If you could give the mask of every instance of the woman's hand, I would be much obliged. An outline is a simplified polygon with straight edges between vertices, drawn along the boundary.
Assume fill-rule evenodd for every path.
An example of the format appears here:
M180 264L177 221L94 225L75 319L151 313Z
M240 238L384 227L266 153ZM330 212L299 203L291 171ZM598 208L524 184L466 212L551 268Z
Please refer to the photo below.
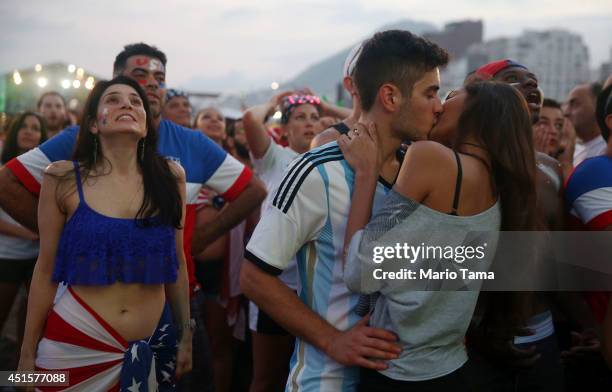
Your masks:
M183 333L182 337L179 343L177 352L176 371L175 375L178 380L185 374L192 370L192 334L191 330L185 329Z
M349 165L354 169L356 173L366 173L373 174L377 177L380 170L381 162L380 153L378 143L378 137L375 124L372 122L367 126L361 123L355 124L352 130L338 139L338 144L343 153L344 157Z
M268 103L270 110L272 110L278 107L282 102L283 98L290 96L295 94L295 91L291 90L287 91L285 91L271 97Z

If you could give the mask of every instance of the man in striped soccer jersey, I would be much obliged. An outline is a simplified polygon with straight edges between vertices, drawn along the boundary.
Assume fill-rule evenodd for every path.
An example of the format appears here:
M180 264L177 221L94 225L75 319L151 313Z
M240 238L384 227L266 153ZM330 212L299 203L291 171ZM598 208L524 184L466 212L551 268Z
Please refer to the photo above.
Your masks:
M246 295L281 325L297 337L286 387L287 391L354 391L358 381L358 366L381 370L386 368L385 359L394 358L399 352L395 335L388 331L367 327L367 317L360 320L356 308L359 296L349 291L342 279L342 261L345 232L355 174L344 159L335 141L305 153L292 162L271 196L272 203L263 213L247 247L246 257L250 262L243 265L241 276L242 288ZM399 169L396 151L404 139L425 139L442 109L437 92L439 88L439 67L447 63L448 55L443 49L406 31L392 30L376 34L365 42L354 72L363 112L361 123L375 122L379 138L379 152L382 164L373 209L390 189ZM297 260L300 283L299 298L277 278L295 255ZM347 135L355 135L354 129Z
M192 299L191 316L197 320L200 308L196 304L200 295L194 274L193 254L198 254L210 243L247 217L265 198L266 192L262 184L252 176L251 170L225 152L206 136L161 118L161 112L165 95L166 55L158 49L143 43L127 45L117 56L113 66L113 76L123 75L134 79L145 89L153 117L153 122L158 132L158 150L161 155L179 162L185 170L187 183L187 206L184 235L185 252ZM71 159L79 127L69 127L47 142L7 163L0 171L0 206L18 221L32 230L37 231L37 198L44 170L51 162ZM206 227L194 230L196 200L203 183L215 190L231 203L232 208L227 208L215 221L207 223ZM197 379L191 389L204 390L210 386L210 377L203 374L211 371L202 358L208 353L207 342L202 323L198 322L194 332L193 379Z

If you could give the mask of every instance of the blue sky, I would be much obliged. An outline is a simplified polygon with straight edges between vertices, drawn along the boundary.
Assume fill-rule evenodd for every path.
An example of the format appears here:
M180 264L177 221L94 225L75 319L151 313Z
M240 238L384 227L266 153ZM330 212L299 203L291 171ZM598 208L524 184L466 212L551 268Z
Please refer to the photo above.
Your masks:
M485 39L518 35L525 29L565 28L582 35L590 50L592 67L611 58L612 34L612 7L609 0L540 0L486 1L466 0L446 1L380 0L376 1L322 0L303 1L251 0L210 1L194 0L160 1L129 0L117 1L65 0L55 1L24 0L3 0L0 4L0 72L11 71L16 68L55 61L74 63L104 77L110 76L113 58L127 42L145 41L156 45L168 54L168 85L216 91L233 91L248 90L268 85L275 80L287 80L308 66L368 36L378 27L406 18L431 23L441 28L446 22L464 19L484 19Z

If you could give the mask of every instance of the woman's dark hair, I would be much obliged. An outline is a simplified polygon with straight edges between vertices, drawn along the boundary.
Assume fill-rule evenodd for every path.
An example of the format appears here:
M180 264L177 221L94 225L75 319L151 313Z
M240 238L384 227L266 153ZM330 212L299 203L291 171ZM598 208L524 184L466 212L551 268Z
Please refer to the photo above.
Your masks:
M35 117L38 121L40 125L41 138L39 144L41 144L47 140L47 133L44 121L40 115L31 111L26 111L16 116L12 121L9 127L9 130L6 137L0 160L4 164L21 154L18 144L18 133L23 126L26 118L30 116Z
M459 134L454 147L459 150L468 135L473 135L486 147L491 163L492 181L501 203L501 231L529 231L537 229L536 198L536 167L531 118L527 103L520 92L508 84L499 82L474 82L464 87L467 93L463 112L458 121ZM478 317L473 318L471 326L467 334L467 342L471 350L476 350L488 360L499 360L499 355L507 355L507 351L499 351L494 348L506 347L525 324L525 304L529 299L529 292L490 291L480 293L475 313Z
M498 82L478 82L464 86L467 94L463 112L458 121L459 133L454 146L458 149L468 136L472 135L486 147L491 161L491 171L494 188L499 196L502 213L501 230L526 231L535 229L536 217L536 187L535 183L536 173L535 152L533 144L531 119L526 101L519 91L507 84Z
M82 118L80 122L80 129L73 157L80 163L85 178L94 167L97 161L105 159L99 142L94 140L99 136L92 134L91 129L96 120L99 103L104 92L112 85L121 84L132 87L140 96L146 115L146 123L147 133L143 141L139 141L137 150L138 164L142 172L144 191L143 201L136 215L135 219L158 216L160 224L171 225L179 229L182 216L182 206L180 194L175 176L172 172L166 159L159 155L157 151L158 134L152 123L152 117L146 94L136 81L124 76L119 76L111 80L99 82L95 85L84 106ZM145 225L151 222L145 219Z

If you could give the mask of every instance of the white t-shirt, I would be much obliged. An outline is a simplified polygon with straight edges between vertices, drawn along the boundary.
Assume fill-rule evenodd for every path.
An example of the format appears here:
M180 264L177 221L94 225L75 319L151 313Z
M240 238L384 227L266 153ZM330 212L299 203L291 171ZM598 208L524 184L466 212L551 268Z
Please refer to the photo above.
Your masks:
M39 250L39 242L11 236L0 234L0 259L6 259L25 260L37 258ZM0 209L0 220L7 222L14 225L21 226L21 225L11 218L4 210Z
M573 160L574 167L577 167L580 163L586 159L602 155L606 152L607 144L605 140L601 135L588 142L584 143L576 143Z
M299 154L290 148L281 146L271 140L268 148L263 156L259 160L252 157L253 167L255 172L264 183L268 192L268 194L262 205L262 214L268 207L271 202L272 191L282 179L284 171L289 165ZM278 277L289 287L294 290L298 289L296 259L292 258L287 268Z

